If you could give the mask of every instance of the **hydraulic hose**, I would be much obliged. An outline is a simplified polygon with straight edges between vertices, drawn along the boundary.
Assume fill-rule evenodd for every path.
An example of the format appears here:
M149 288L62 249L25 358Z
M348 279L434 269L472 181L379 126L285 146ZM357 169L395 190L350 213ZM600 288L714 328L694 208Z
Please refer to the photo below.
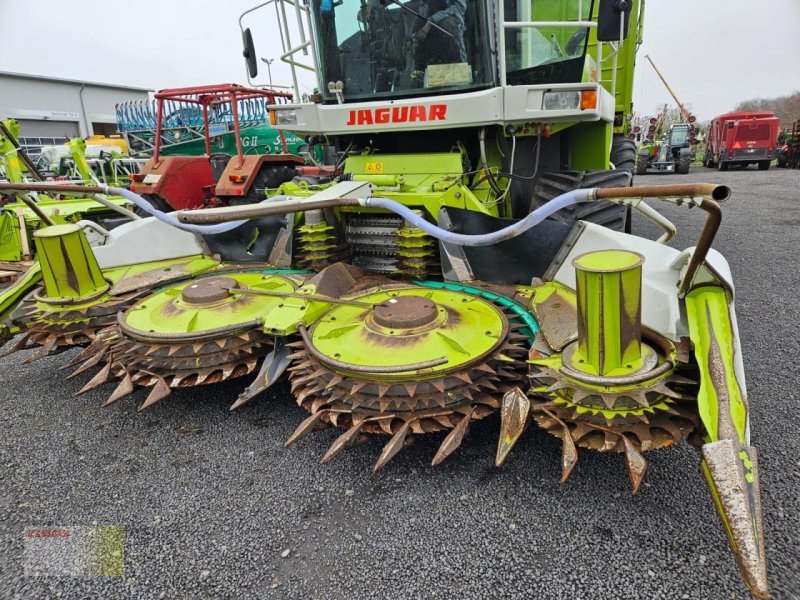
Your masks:
M181 223L174 215L160 211L144 198L139 195L124 188L108 187L108 194L122 196L133 203L142 210L164 223L188 232L206 235L210 235L228 232L242 225L246 221L237 221L214 225L196 225Z
M369 198L363 201L363 206L388 210L402 217L413 226L446 243L462 246L486 246L495 244L518 236L537 225L555 213L569 206L594 200L596 189L579 189L568 192L557 197L536 209L523 219L509 226L494 232L474 235L460 234L443 229L427 221L422 217L402 204L386 198Z

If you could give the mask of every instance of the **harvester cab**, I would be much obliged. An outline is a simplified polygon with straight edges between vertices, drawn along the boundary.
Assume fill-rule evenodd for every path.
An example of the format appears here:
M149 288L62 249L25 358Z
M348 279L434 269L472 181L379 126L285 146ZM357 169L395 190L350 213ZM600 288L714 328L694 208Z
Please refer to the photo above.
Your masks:
M564 191L583 187L629 186L635 160L635 145L624 134L631 109L632 70L640 34L639 3L580 0L549 2L476 2L472 1L390 2L347 0L340 2L309 2L307 7L291 7L291 14L298 14L299 46L284 45L284 54L292 68L301 65L316 71L318 92L307 102L273 106L277 126L309 136L323 136L340 151L345 174L386 187L399 187L404 191L429 191L435 179L414 177L412 163L419 160L426 170L439 161L442 175L461 178L466 186L457 208L471 208L489 217L520 218ZM581 217L622 230L625 223L625 209L598 204L588 213L571 211L558 217L571 223Z
M165 211L207 206L257 202L264 199L266 189L275 188L297 176L297 167L302 167L307 163L303 157L289 153L285 137L281 132L281 147L279 153L269 153L243 139L240 128L240 114L252 111L253 103L265 103L270 105L291 100L291 94L279 91L250 88L228 84L163 90L155 94L157 105L156 128L152 158L132 177L131 190L148 199L154 207ZM176 125L200 131L204 142L204 155L162 155L162 141L165 129ZM235 144L233 156L225 151L212 151L212 123L218 124L232 122Z
M646 453L690 439L701 451L700 463L745 580L759 599L768 597L756 449L750 445L749 406L735 316L732 277L727 261L711 248L730 189L712 184L630 187L635 147L626 137L642 2L618 0L412 0L408 2L361 0L268 0L284 44L282 58L292 67L293 101L270 106L277 126L338 150L334 177L304 177L285 182L258 203L164 213L117 228L103 246L88 250L74 229L51 229L40 234L44 283L30 299L14 305L13 290L0 295L0 316L27 333L15 348L43 347L42 354L92 342L76 359L77 374L99 367L81 392L118 380L106 403L116 404L139 388L150 388L140 411L164 401L174 390L257 374L231 408L250 402L285 375L298 404L309 413L286 442L288 446L323 428L342 428L322 460L329 461L371 434L387 439L374 468L383 468L419 434L442 434L432 465L441 463L464 443L471 424L499 411L500 425L495 461L499 467L531 423L562 441L562 482L575 470L581 452L619 452L635 494L647 473ZM696 245L682 251L667 245L677 229L645 200L672 202L705 219ZM623 232L628 208L664 228L656 241ZM300 91L302 65L316 73L318 90L306 102ZM257 57L249 29L242 29L249 76L257 76ZM66 277L65 264L79 265L82 277ZM205 177L214 182L208 157L202 157ZM157 184L163 174L150 172L142 183Z

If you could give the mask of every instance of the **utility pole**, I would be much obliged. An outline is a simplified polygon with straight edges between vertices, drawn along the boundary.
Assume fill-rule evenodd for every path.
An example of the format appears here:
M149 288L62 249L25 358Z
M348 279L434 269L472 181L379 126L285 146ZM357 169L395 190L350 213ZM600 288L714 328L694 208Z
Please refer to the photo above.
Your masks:
M689 122L690 113L687 111L677 96L653 61L649 55L645 55L645 57L650 63L653 68L677 104L682 115L685 121Z
M271 65L275 59L267 59L262 57L262 61L267 65L269 82L270 88L274 87L273 86L273 83L271 73Z

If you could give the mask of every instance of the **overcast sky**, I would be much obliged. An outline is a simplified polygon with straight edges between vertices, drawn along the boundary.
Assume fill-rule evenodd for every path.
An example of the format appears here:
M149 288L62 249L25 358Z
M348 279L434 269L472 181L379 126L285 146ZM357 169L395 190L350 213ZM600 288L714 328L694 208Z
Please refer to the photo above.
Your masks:
M134 0L127 2L104 0L0 0L0 20L4 25L0 41L0 70L157 88L233 81L245 83L238 19L240 13L256 4L256 0ZM654 113L659 105L672 100L643 56L649 53L680 97L702 121L730 109L738 102L751 98L784 95L800 88L800 32L800 0L646 0L644 43L639 52L634 98L636 112ZM280 54L280 42L268 12L254 13L247 21L254 31L259 56L275 57ZM288 70L276 61L272 68L275 83L290 83ZM266 83L266 72L259 82Z

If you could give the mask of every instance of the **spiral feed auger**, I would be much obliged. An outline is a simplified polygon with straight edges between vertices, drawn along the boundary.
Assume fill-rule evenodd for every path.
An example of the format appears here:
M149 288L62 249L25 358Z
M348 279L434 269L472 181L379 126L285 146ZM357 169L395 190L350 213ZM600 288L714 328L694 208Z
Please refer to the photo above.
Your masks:
M499 411L501 424L495 463L502 464L530 422L562 440L562 482L576 468L580 449L622 454L635 494L647 471L646 453L688 439L701 450L702 467L743 575L757 597L768 598L756 450L750 445L747 403L727 266L708 250L719 222L719 200L729 193L712 185L660 188L621 188L587 191L584 199L606 198L636 207L643 197L664 197L705 210L709 219L696 249L682 253L657 243L582 222L547 269L527 285L470 280L440 280L393 277L340 262L319 265L320 271L277 269L266 263L229 263L203 253L101 268L98 257L108 262L101 249L93 251L78 225L47 227L37 231L38 266L0 295L0 333L22 333L9 352L34 347L33 359L78 346L84 347L70 362L74 376L94 371L79 393L108 385L107 406L145 387L148 395L138 410L148 409L178 389L252 376L231 409L250 402L285 375L298 404L309 413L285 442L288 447L315 431L333 427L342 430L322 458L324 463L375 434L387 440L373 467L380 470L419 435L438 432L443 441L431 461L437 466L461 445L471 424ZM211 222L303 211L304 207L360 207L374 199L328 198L322 201L300 200L288 212L286 203L179 213L181 221ZM404 212L403 229L419 228L442 241L441 250L452 261L452 247L472 243L473 237L454 235ZM509 228L488 235L505 241L520 233Z

